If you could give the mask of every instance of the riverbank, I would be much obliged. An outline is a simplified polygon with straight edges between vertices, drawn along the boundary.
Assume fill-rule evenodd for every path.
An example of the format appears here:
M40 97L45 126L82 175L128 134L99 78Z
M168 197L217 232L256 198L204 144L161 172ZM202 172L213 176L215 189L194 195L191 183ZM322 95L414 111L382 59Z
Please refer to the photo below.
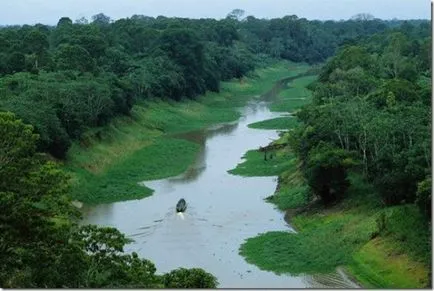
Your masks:
M305 210L302 206L307 204L305 193L306 188L291 187L293 182L285 180L285 184L281 184L278 192L269 199L281 209L286 207L287 220L298 233L276 232L266 233L254 238L249 239L240 247L240 254L244 256L248 262L256 265L262 269L281 273L302 274L329 273L342 266L363 286L369 288L425 288L428 278L429 246L429 236L426 232L422 217L419 217L416 207L412 205L400 206L384 209L375 197L372 187L361 179L356 173L351 178L352 185L348 191L349 197L341 203L330 208L324 208L320 205L312 204ZM385 229L380 229L378 220L383 214L385 218ZM295 169L292 175L296 175Z
M279 184L275 193L266 200L273 203L284 212L287 220L298 233L278 232L270 232L248 239L240 248L240 253L249 263L256 264L259 268L277 273L304 274L332 273L341 266L364 287L393 288L419 288L426 287L428 280L428 267L430 263L430 235L415 205L403 205L384 208L373 187L356 172L352 172L350 176L351 184L345 200L331 207L326 208L310 199L309 190L298 168L297 160L293 159L290 147L275 147L267 153L278 157L284 155L292 158L279 162L285 167L277 168L274 161L259 159L264 153L256 150L251 151L245 156L246 160L229 172L245 176L265 176L279 171ZM279 94L280 98L269 107L284 109L290 112L300 106L300 102L306 104L311 96L301 88L309 83L305 79L294 83L299 85L298 89L286 89ZM282 135L280 139L272 143L286 144L287 135ZM296 106L289 105L290 99L298 100ZM305 95L300 99L300 92ZM273 123L269 121L262 124Z
M72 188L71 195L73 199L90 204L108 203L112 202L143 198L152 195L152 189L139 185L140 181L153 180L178 175L185 171L193 161L199 150L199 146L194 143L169 137L176 133L195 130L219 123L234 121L241 117L237 108L245 105L247 101L253 98L258 98L261 94L270 90L279 79L305 73L310 67L286 62L280 62L270 67L258 70L251 76L243 79L222 83L220 93L209 93L194 100L185 100L180 102L156 100L144 102L135 106L130 117L117 118L107 126L87 132L80 142L76 142L68 153L67 160L64 167L70 174L72 178Z

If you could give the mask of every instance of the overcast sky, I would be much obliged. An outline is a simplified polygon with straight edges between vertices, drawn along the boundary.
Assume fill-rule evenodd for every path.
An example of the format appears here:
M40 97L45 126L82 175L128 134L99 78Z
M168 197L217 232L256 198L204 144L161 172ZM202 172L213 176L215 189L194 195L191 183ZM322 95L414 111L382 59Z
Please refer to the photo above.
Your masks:
M253 15L258 18L270 18L296 14L300 18L325 20L330 19L338 20L347 19L358 13L368 13L382 19L390 19L394 18L403 19L430 19L430 0L115 0L0 0L0 25L44 23L42 24L56 24L60 17L66 16L74 20L84 17L90 19L92 15L102 12L115 20L121 18L129 17L135 14L140 14L155 17L161 15L170 17L174 16L194 18L223 18L232 10L236 8L245 10L246 15Z

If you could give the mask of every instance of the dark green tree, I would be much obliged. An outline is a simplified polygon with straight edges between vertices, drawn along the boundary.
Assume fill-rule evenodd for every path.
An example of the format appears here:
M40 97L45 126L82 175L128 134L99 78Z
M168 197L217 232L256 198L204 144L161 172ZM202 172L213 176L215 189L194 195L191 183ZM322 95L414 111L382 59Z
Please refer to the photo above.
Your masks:
M347 170L356 164L348 152L334 147L328 144L321 142L318 146L312 149L309 154L306 172L306 177L309 185L313 191L326 205L341 199L344 198L346 192L350 184L347 176L348 176Z
M217 279L212 275L208 273L201 269L196 268L190 269L180 268L163 275L163 280L165 288L216 288L218 283Z

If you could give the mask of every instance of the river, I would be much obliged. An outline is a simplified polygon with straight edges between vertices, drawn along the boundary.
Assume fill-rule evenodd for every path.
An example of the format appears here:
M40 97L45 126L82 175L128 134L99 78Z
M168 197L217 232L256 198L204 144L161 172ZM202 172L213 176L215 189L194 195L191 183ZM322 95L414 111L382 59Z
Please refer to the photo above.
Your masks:
M246 151L266 145L272 140L278 137L278 131L251 129L246 126L251 123L281 116L283 114L270 112L265 101L255 100L241 108L242 116L238 121L176 136L201 144L201 149L194 164L182 175L161 180L141 182L156 191L152 196L144 199L92 206L84 205L82 209L85 224L93 224L116 227L136 241L125 248L127 252L135 251L142 257L151 260L156 266L159 274L181 267L191 268L199 266L217 277L221 288L354 288L358 286L350 280L339 270L332 274L312 276L308 275L294 276L287 274L281 275L261 270L254 265L248 263L238 253L239 247L246 239L268 231L294 231L285 221L284 214L263 199L272 194L277 186L277 177L242 177L232 175L226 172L238 164ZM175 205L180 198L185 198L188 206L183 218L175 213Z

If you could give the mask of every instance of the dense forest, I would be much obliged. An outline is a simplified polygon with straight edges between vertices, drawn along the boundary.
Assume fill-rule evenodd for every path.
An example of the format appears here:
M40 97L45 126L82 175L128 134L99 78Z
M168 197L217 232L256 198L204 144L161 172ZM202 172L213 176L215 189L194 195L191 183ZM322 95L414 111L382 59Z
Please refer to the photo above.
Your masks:
M208 91L219 91L220 81L243 77L259 67L267 66L274 58L319 65L333 56L324 66L318 82L311 86L314 93L314 102L297 114L304 125L293 134L292 145L303 163L303 172L313 192L327 203L343 198L348 185L347 168L356 166L378 187L385 204L416 203L428 218L431 213L431 112L430 23L426 21L385 21L360 15L348 21L310 21L293 15L269 20L243 16L243 11L235 10L222 20L135 16L114 21L104 14L95 15L90 23L85 19L74 21L63 16L55 27L40 24L0 27L0 262L0 287L112 287L116 288L139 287L216 287L216 278L200 269L180 269L158 276L153 263L134 254L123 254L123 248L129 240L116 229L77 225L79 214L68 198L68 178L52 160L65 159L72 142L80 139L87 130L109 123L116 116L129 115L133 106L147 99L176 100L192 99Z
M34 26L6 27L0 29L0 96L0 106L5 110L13 112L26 123L32 124L39 135L38 150L48 152L58 158L64 158L72 140L79 138L87 128L107 124L114 116L128 114L135 103L148 98L171 98L177 100L192 98L208 90L219 91L219 81L234 78L240 78L259 64L266 63L271 58L282 58L297 62L319 63L333 55L339 45L353 42L361 37L383 31L388 27L388 23L380 20L351 20L342 22L326 21L308 21L291 15L281 19L263 20L250 16L239 22L241 12L236 10L223 20L205 19L196 20L162 17L154 18L136 15L130 18L113 21L103 14L95 15L90 25L83 19L74 23L68 18L61 18L55 28L39 24ZM429 30L429 24L421 23L426 35Z
M343 45L338 52L322 69L318 81L310 86L313 91L313 102L301 110L297 115L304 125L292 133L292 147L298 154L302 162L302 169L313 192L326 203L331 203L344 197L348 184L346 172L349 167L357 167L377 188L385 205L396 205L406 203L417 203L429 220L431 216L431 68L430 49L431 42L428 31L405 24L398 29L384 32L363 39L354 44Z

